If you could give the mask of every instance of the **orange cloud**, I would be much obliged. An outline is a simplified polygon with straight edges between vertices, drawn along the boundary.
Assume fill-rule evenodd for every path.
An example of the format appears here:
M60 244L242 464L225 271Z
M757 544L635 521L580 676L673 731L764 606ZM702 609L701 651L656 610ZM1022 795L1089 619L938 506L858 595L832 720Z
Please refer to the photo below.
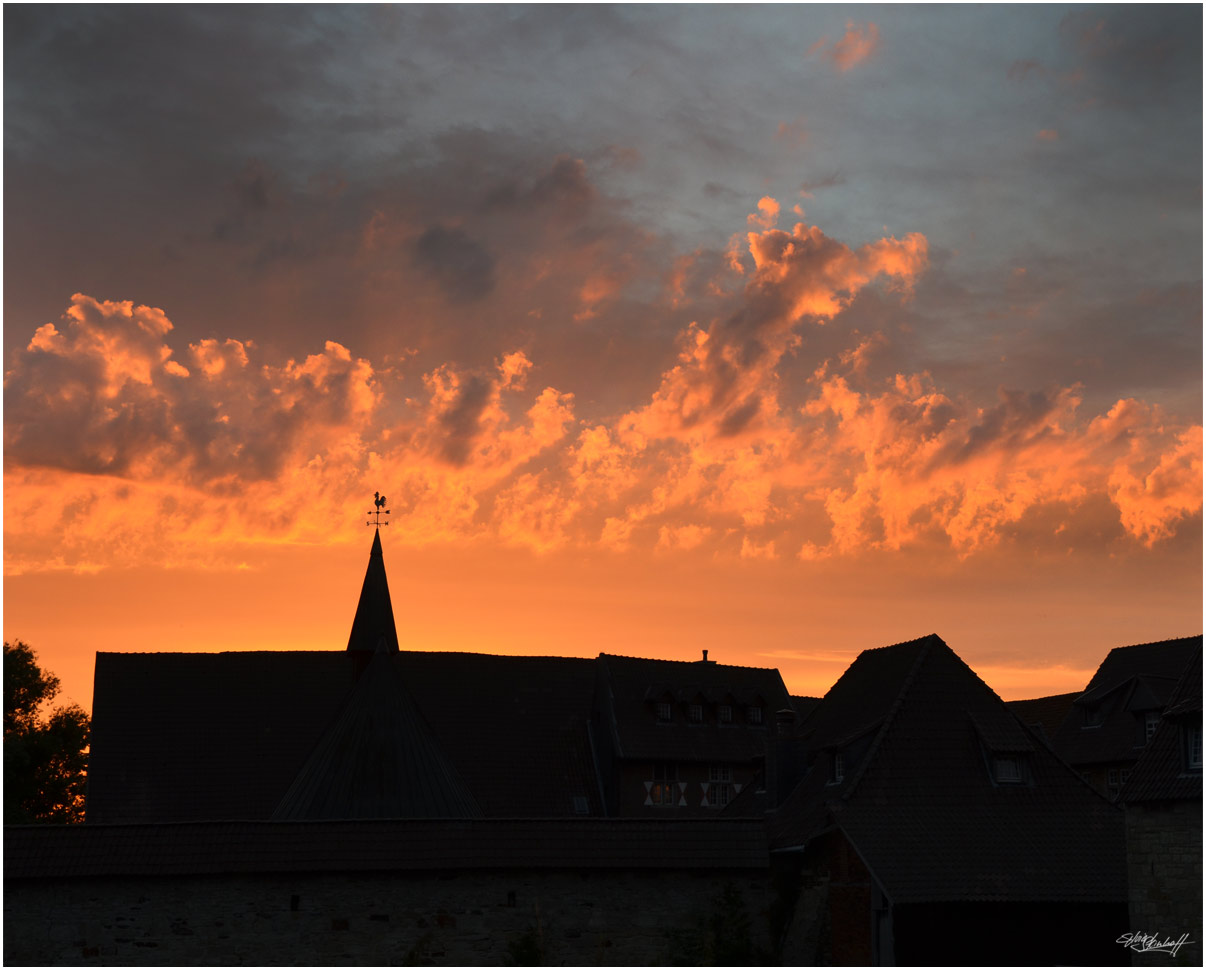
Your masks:
M926 372L873 377L869 361L888 341L882 332L843 331L845 310L870 286L905 301L929 262L928 241L917 233L851 246L801 222L788 231L771 227L778 208L768 196L758 207L768 226L744 234L743 277L714 294L713 315L681 327L675 358L629 411L579 420L572 391L530 384L539 367L523 350L509 350L478 370L445 361L412 378L401 361L384 382L374 365L334 340L298 359L272 360L255 344L233 338L199 340L176 353L171 322L162 310L76 295L60 323L38 327L25 349L13 353L6 379L5 566L11 572L47 569L95 570L115 565L231 565L254 543L328 543L360 536L347 510L376 488L390 495L396 534L406 543L502 543L541 552L569 547L674 551L747 559L833 559L920 548L967 558L1024 536L1027 542L1155 545L1178 534L1201 512L1202 427L1180 425L1141 400L1123 399L1101 415L1082 415L1081 388L1003 389L990 401L946 391ZM831 357L784 366L829 325ZM702 274L722 273L723 254L713 253Z
M1042 129L1037 132L1036 137L1037 139L1042 141L1053 142L1059 139L1059 132L1055 129Z
M879 30L875 23L858 24L848 20L846 32L839 40L828 46L829 38L824 37L809 48L807 54L822 52L831 59L838 70L844 72L871 57L879 47Z

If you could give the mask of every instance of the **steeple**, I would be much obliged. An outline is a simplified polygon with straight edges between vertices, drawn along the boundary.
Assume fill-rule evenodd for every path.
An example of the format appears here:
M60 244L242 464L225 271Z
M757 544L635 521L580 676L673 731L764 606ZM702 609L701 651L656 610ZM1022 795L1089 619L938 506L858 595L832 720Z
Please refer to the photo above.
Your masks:
M379 528L375 532L368 565L348 643L347 650L375 652L382 642L385 650L392 653L397 652L399 647L383 557Z

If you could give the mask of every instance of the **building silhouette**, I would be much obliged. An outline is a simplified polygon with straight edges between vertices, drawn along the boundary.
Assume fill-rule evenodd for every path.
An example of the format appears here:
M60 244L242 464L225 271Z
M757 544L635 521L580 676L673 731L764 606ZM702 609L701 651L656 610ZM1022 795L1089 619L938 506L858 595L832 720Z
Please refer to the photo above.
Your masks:
M862 653L823 699L791 697L776 670L699 661L665 661L604 654L592 659L400 651L380 538L376 533L346 650L190 654L98 654L86 825L5 827L7 963L596 963L973 964L1129 963L1129 951L1115 942L1128 928L1127 815L1057 756L1045 731L1005 704L935 635ZM1177 688L1164 735L1200 724L1200 696ZM1042 945L1018 925L1053 934Z

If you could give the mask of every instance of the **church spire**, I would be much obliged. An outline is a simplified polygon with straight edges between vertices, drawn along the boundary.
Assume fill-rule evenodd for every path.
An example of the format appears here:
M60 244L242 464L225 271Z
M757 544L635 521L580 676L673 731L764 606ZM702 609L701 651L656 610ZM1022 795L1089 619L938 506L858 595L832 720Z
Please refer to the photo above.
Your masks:
M368 564L348 644L347 650L374 652L380 648L388 652L397 652L399 648L393 611L387 581L379 529L375 529L375 533Z

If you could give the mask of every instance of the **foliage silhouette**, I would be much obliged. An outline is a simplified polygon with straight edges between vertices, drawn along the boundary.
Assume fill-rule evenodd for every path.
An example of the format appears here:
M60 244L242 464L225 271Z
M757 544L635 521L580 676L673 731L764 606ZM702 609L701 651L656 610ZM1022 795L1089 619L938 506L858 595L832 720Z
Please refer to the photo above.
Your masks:
M46 823L78 823L83 821L90 722L87 714L77 705L57 706L46 715L42 710L59 694L59 679L39 667L35 651L20 640L4 644L4 820L6 824Z

